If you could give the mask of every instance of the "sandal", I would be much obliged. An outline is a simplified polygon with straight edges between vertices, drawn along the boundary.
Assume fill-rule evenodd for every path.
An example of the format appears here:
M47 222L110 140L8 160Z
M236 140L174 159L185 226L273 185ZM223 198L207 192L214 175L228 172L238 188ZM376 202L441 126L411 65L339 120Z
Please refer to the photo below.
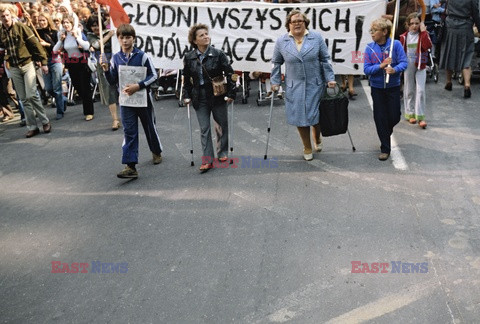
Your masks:
M416 122L417 122L415 118L413 118L413 117L409 119L409 123L412 124L416 124Z
M426 121L423 120L419 122L419 126L424 129L428 126L427 125Z
M204 173L208 171L213 168L213 164L211 163L207 164L202 164L199 169L200 173Z
M114 120L112 126L112 131L115 131L119 129L120 127L120 121L118 120Z
M221 157L223 158L218 158L219 162L223 162L222 163L227 161L228 159L228 157Z

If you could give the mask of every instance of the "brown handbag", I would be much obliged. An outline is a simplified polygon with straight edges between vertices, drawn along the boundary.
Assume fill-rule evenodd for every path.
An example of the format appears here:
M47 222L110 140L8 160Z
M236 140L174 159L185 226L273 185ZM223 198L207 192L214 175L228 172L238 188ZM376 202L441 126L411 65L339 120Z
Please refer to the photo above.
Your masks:
M198 60L201 65L203 69L203 70L210 81L211 81L213 89L213 95L216 96L221 96L226 94L227 93L227 89L225 79L223 76L218 76L211 79L206 69L203 65L199 59Z

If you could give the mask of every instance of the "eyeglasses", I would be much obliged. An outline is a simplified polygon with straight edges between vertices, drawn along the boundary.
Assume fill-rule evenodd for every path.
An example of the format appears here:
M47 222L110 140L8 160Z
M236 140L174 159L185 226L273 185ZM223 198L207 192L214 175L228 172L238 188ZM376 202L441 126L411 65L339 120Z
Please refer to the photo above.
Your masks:
M369 31L370 34L373 34L380 30L381 29L375 29L371 28Z
M294 20L289 22L291 23L289 24L300 24L304 23L304 20Z

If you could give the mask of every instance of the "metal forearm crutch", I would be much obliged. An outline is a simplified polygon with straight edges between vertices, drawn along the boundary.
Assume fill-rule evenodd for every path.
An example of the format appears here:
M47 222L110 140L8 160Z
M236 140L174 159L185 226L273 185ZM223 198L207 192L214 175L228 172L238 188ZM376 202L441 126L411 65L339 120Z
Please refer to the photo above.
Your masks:
M185 101L187 106L187 114L189 127L190 143L191 164L191 166L194 166L193 144L192 131L191 121L190 106L190 99L186 99ZM181 79L181 92L183 92L184 81L184 77L182 74Z
M187 113L189 126L190 140L190 144L191 162L191 166L194 166L194 162L193 147L192 129L191 123L190 106L190 102L188 102L187 105Z
M267 154L268 150L269 139L271 127L271 123L273 107L274 99L275 95L272 92L271 101L269 116L267 132L267 136L266 147L265 151L264 160L268 159L267 158Z
M355 152L356 150L356 149L353 143L352 138L350 134L349 130L347 127L347 131L352 147L352 151Z
M229 126L228 128L230 133L229 138L231 157L233 157L233 150L234 152L233 145L233 132L234 114L234 101L232 101L231 106L231 112L230 117L231 121L229 122ZM229 97L225 97L226 102L228 98Z
M179 96L178 100L179 99L178 103L181 108L183 105L183 96L184 80L184 75L181 75L181 82Z

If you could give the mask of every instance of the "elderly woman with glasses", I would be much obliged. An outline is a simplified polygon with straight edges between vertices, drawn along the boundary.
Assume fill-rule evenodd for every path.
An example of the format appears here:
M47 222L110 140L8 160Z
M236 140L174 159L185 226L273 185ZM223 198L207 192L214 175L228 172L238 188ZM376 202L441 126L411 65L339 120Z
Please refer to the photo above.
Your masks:
M322 149L321 131L319 121L319 104L326 87L336 87L334 72L330 63L330 58L326 44L322 36L317 32L308 30L309 20L306 15L297 10L293 10L287 16L285 25L288 33L280 37L276 42L272 59L273 66L271 74L272 91L277 91L281 81L281 65L285 63L285 105L287 120L289 124L296 126L302 140L304 159L310 162L313 158L313 151L310 136L311 125L315 151L319 153Z

